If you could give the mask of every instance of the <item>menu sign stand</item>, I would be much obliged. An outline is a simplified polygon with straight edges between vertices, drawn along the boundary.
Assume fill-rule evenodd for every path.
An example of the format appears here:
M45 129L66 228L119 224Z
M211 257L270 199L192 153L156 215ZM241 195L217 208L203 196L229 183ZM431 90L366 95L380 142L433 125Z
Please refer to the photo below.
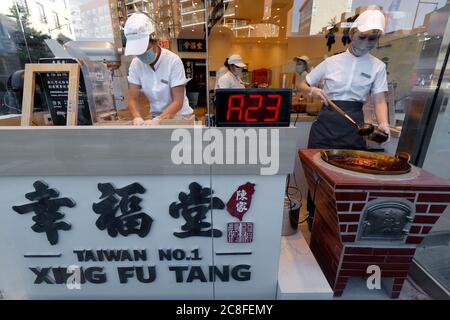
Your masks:
M66 125L67 119L67 102L69 77L67 73L61 73L52 72L39 74L41 78L48 110L50 112L53 125L57 126L62 125ZM78 92L78 102L77 125L92 125L92 116L85 83L84 76L83 65L79 63L76 59L70 58L41 58L39 63L66 64L80 64L80 76Z
M69 80L68 85L67 112L67 126L76 126L78 119L78 93L80 77L80 66L77 64L26 64L25 68L23 97L21 123L22 126L32 126L33 112L34 105L33 105L35 89L35 81L36 73L61 73L63 72L68 73Z

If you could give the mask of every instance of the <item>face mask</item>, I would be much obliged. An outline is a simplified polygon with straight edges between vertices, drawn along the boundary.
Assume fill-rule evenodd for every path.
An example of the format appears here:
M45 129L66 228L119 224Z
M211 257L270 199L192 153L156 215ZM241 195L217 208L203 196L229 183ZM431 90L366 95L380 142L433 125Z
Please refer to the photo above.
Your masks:
M365 40L356 39L352 40L352 47L351 49L353 53L357 56L362 56L366 54L371 50L376 47L377 43L376 41L371 41Z
M146 52L142 54L137 56L144 64L149 64L153 63L156 59L157 58L157 54L151 48L146 51Z
M296 67L296 72L299 74L303 73L305 70L306 69L304 64L297 64Z
M234 72L233 72L236 77L239 77L242 73L243 69L241 68L235 68Z

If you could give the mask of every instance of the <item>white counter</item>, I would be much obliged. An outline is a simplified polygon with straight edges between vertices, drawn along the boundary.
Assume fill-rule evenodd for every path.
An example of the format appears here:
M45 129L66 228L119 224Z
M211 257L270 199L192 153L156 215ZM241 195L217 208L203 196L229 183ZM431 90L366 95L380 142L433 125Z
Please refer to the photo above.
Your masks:
M223 155L224 163L207 164L211 158L209 137L228 141L226 128L216 128L212 131L204 128L182 127L139 128L129 127L44 127L40 128L0 127L0 213L0 249L2 256L0 267L0 295L6 299L225 299L276 299L277 291L281 231L286 175L293 170L298 132L296 128L265 128L241 130L246 136L244 147L237 143L214 149ZM268 167L267 155L277 155L277 171L272 175L263 175L261 170ZM227 154L234 156L244 154L249 161L256 156L257 163L228 163ZM193 139L185 145L184 154L174 158L181 135ZM242 194L242 186L254 184L254 194ZM186 154L192 163L175 163ZM236 215L237 209L245 208L243 217ZM266 140L260 138L265 135L277 138ZM268 146L270 153L263 152Z

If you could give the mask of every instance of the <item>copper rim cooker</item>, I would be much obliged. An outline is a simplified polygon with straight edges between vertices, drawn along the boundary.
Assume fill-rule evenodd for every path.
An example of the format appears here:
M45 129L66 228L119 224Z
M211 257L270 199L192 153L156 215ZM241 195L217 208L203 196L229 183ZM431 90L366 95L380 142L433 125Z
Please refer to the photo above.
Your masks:
M364 173L383 175L397 175L409 173L411 170L411 166L409 162L410 158L409 154L405 153L399 153L394 156L378 153L356 150L325 150L321 152L321 158L326 162L332 165L348 170Z

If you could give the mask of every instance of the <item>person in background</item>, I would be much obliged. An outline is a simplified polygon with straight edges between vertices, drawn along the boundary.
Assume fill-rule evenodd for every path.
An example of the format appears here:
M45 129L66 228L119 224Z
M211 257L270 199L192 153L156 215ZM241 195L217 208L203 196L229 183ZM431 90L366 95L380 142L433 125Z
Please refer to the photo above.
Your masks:
M296 69L295 69L298 76L296 78L296 83L300 84L300 82L305 80L307 75L311 70L309 65L310 61L308 57L306 56L298 56L293 59L296 65Z
M311 97L307 99L300 88L300 84L306 79L307 74L311 71L309 65L310 59L306 56L298 56L293 58L293 62L295 63L295 79L293 95L294 93L294 99L301 103L305 104L307 101L312 102L313 100ZM307 111L306 109L301 112Z
M244 89L245 87L244 83L240 78L241 73L247 66L244 64L240 55L233 55L225 60L224 66L228 69L225 73L217 78L216 86L215 89Z
M142 13L134 13L127 20L125 24L124 31L127 41L125 51L125 55L136 55L130 64L128 80L129 84L128 101L128 106L133 118L133 125L158 125L161 120L176 115L192 115L193 111L186 96L185 86L188 81L185 74L184 66L180 58L174 53L159 46L154 25L148 16ZM139 111L139 99L140 91L144 92L150 103L152 119L144 121Z
M349 123L347 119L326 104L329 98L347 113L359 124L365 123L362 107L370 94L374 102L376 118L379 130L389 135L388 110L385 94L388 90L386 68L383 62L369 53L377 44L380 37L384 32L386 23L384 14L378 10L366 10L358 16L351 28L350 33L351 44L345 52L326 59L307 75L305 80L300 85L300 89L305 93L323 100L324 105L311 128L308 144L308 148L319 149L366 149L366 144L362 136L358 134L357 128ZM310 193L308 193L309 225L311 229L315 209L313 200ZM323 83L323 90L317 87L318 83Z

